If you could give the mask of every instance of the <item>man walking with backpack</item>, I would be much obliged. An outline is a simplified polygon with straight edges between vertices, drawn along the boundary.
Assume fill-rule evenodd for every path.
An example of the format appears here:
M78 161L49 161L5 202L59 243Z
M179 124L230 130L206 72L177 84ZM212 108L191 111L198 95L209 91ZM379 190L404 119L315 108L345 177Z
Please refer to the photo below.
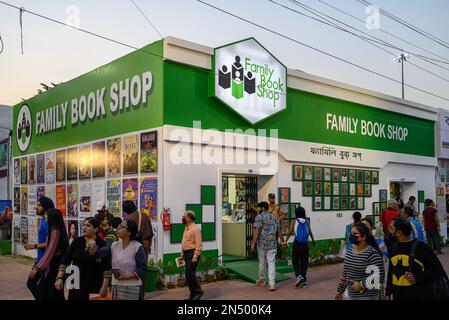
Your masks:
M257 242L258 257L259 261L259 279L255 282L259 285L263 286L265 283L265 276L266 266L268 263L268 282L270 291L275 291L275 283L276 271L275 267L277 248L277 238L279 237L281 243L283 243L283 239L278 220L276 216L268 211L270 205L266 202L261 202L256 207L261 209L261 213L256 216L254 223L253 241L250 249L255 252L255 247Z
M292 249L292 262L295 272L296 280L295 287L307 288L307 277L306 277L309 261L309 254L308 239L311 238L313 247L315 247L315 242L312 231L306 219L305 209L302 206L295 209L295 220L290 225L289 232L285 240L284 245L287 245L289 239L292 234L295 233L295 238Z

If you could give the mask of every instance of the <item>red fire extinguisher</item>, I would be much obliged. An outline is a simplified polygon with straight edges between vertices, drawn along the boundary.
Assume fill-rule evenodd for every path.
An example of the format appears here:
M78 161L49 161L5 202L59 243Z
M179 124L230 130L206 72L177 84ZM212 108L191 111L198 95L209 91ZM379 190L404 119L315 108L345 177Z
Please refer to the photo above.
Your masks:
M161 220L163 225L163 229L164 231L168 231L171 229L170 214L171 216L170 208L164 208L161 215Z

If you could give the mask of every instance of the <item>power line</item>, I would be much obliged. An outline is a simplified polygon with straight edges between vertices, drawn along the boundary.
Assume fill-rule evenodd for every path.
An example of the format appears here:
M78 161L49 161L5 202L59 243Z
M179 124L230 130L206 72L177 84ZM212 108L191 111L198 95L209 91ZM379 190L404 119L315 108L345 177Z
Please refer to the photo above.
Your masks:
M449 45L446 41L442 40L435 36L429 33L398 17L381 8L379 8L380 13L387 17L408 28L435 42L439 44L444 47L449 49ZM363 0L356 0L356 1L365 6L372 6L372 4L367 1Z
M305 10L313 14L318 16L327 21L323 16L327 17L343 25L359 32L368 36L368 38L362 36L349 31L339 26L332 23L332 26L340 30L351 34L362 39L367 40L371 42L375 42L379 44L396 50L403 51L403 48L400 48L381 39L371 35L363 31L345 23L335 18L325 14L300 2L292 0L288 0L291 2ZM449 64L449 62L442 61L430 58L407 50L407 52L411 54L421 60L425 62L446 70L449 71L449 68L444 67L437 64L429 60L433 60L442 63ZM287 9L292 10L300 14L305 15L290 8L277 3L271 0L268 0L282 6Z
M64 26L69 27L90 35L93 36L124 46L142 52L152 55L156 57L163 58L163 56L144 50L117 40L92 32L85 29L79 28L54 19L34 12L26 9L24 8L20 8L14 5L5 2L0 0L0 3L7 6L17 9L30 14L41 18Z
M134 0L130 0L136 7L146 19L151 26L159 35L162 40L163 36L159 31L151 22L147 15L145 14Z
M370 23L368 23L372 26L376 27L376 29L388 35L406 43L412 46L424 51L448 62L449 62L449 59L448 59L437 54L413 43L385 30ZM337 11L358 21L366 25L368 22L361 19L353 15L330 4L325 1L321 0L316 0L323 4ZM431 59L436 61L439 62L443 62L435 59ZM425 58L430 59L432 58L429 57L425 57Z
M307 44L299 41L274 30L267 28L247 19L241 17L237 15L220 8L208 3L201 0L195 0L216 10L224 13L242 21L246 22L259 28L269 32L293 42L305 47L343 62L370 73L397 83L402 84L401 82L395 79L379 73L375 71L342 58ZM403 84L408 87L427 94L441 99L449 102L449 99L427 91L408 84Z
M337 25L322 17L324 16L327 17L351 28L369 36L372 37L368 34L344 23L339 20L327 15L322 13L319 11L302 4L301 2L290 0L289 1L299 6L305 10L319 17L325 21L314 18L308 15L288 7L276 2L272 0L267 0L289 10L301 15L305 16L322 23L348 33L355 36L364 41L393 56L397 56L395 54L387 50L372 42L371 43L371 39L364 37L352 32ZM449 82L449 80L422 67L411 62L407 60L411 65L415 67L444 81ZM382 40L375 37L372 38L379 40L374 42L382 44ZM394 47L395 48L402 51L400 48Z

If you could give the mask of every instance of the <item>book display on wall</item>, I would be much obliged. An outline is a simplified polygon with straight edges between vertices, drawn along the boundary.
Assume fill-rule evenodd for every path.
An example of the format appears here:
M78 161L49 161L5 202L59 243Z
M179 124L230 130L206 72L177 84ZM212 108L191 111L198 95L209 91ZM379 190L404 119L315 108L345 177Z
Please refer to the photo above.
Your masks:
M313 211L355 210L365 210L365 198L373 197L373 185L379 184L379 171L355 169L339 168L321 167L297 165L292 165L292 181L302 181L302 195L306 197L311 197ZM282 197L281 189L289 189L287 188L279 188L279 193ZM385 202L381 200L378 202Z

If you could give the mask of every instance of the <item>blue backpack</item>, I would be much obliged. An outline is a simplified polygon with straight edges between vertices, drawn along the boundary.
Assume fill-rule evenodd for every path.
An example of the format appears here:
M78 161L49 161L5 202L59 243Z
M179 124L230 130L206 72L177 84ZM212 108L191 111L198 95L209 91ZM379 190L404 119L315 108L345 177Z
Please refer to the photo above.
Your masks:
M297 220L296 218L296 224L295 241L299 243L306 243L308 242L309 234L309 228L306 220L298 218Z

